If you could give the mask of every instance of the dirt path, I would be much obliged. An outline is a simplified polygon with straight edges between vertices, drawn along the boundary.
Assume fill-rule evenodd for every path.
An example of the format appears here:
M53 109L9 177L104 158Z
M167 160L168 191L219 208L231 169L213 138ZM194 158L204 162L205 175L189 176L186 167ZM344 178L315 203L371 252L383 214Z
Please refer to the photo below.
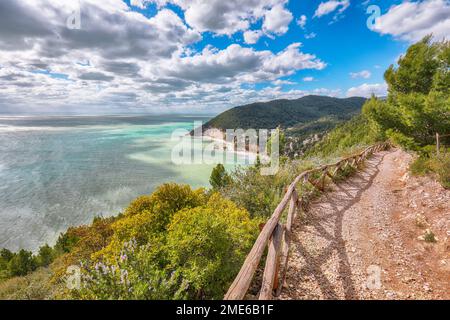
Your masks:
M297 219L293 232L293 240L287 275L280 299L450 299L450 191L446 191L436 182L430 178L409 177L407 169L412 156L398 150L379 153L366 162L365 169L336 186L313 203L303 219ZM437 237L437 243L430 243L419 239L428 227Z

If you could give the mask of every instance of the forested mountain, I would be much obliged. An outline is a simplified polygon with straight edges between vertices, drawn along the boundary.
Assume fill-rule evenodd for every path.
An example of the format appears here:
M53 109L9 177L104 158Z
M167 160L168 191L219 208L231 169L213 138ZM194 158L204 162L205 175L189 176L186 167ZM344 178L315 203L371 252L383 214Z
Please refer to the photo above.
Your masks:
M333 124L342 120L348 120L354 115L360 112L362 106L367 99L359 97L345 98L345 99L322 96L309 95L295 100L276 100L268 102L261 102L235 107L222 113L209 121L204 126L204 130L209 128L228 129L240 128L245 129L251 128L258 129L272 129L278 127L287 128L296 126L299 129L303 125L313 122L321 123L320 119L328 119L322 122L329 129L330 120Z

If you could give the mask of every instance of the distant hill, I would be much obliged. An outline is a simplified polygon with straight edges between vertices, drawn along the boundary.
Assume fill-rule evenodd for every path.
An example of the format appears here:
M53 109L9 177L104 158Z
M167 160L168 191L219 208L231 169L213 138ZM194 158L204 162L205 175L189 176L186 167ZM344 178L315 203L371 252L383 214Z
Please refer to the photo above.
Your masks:
M322 124L327 130L342 121L347 120L359 113L366 99L361 97L341 98L337 98L322 96L309 95L295 100L276 100L268 102L261 102L235 107L220 114L209 121L203 127L204 130L211 128L226 129L234 129L238 128L247 129L251 128L258 129L272 129L280 126L285 129L290 127L293 134L297 131L305 134L311 124L314 129L320 129Z

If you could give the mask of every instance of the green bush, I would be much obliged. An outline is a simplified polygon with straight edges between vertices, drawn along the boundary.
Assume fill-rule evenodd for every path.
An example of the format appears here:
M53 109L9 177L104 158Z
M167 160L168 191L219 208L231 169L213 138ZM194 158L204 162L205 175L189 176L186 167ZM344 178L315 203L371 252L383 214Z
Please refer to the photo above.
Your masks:
M213 168L209 181L213 189L214 190L218 190L225 187L230 184L231 180L231 179L223 165L224 164L217 164L215 168Z
M39 252L36 258L39 266L48 266L54 260L55 256L54 250L48 245L47 244L41 247L40 246Z
M23 276L36 269L37 264L31 252L30 252L23 249L14 255L8 263L8 271L11 276Z
M391 137L402 146L412 150L417 150L419 146L429 145L434 142L435 133L446 134L450 127L450 98L449 94L450 80L450 41L433 42L430 35L409 47L406 53L398 61L398 67L392 66L383 74L388 85L388 97L386 102L373 102L370 107L363 108L363 113L383 132L390 130ZM443 137L443 144L450 139Z
M406 150L417 151L419 150L419 145L415 142L414 138L406 136L406 135L400 132L396 131L392 129L388 129L386 132L386 136L395 144L401 147Z
M81 229L78 227L70 227L65 233L61 233L57 240L55 247L55 249L61 253L67 253L71 251L77 244L80 239L80 238L77 234L77 230Z
M176 214L168 229L167 246L171 269L179 271L184 281L188 286L189 298L208 298L221 299L240 268L244 260L259 232L257 220L251 220L247 210L239 208L232 202L223 198L218 194L213 194L206 206L182 210Z
M440 164L437 169L437 173L439 176L440 181L443 187L447 189L450 189L450 157L448 154L447 157L442 157L438 160Z
M127 216L139 214L145 211L152 212L164 212L166 217L170 219L171 214L187 207L195 207L203 204L206 200L205 190L201 188L193 191L189 185L182 185L174 183L167 183L160 186L150 195L141 196L132 201L125 211L125 215Z
M173 183L171 184L165 184L157 188L149 199L142 197L133 202L126 214L111 225L112 231L112 236L109 243L101 250L93 255L93 259L105 259L111 263L115 260L122 249L124 243L134 239L139 246L150 242L154 244L159 244L162 239L169 223L176 212L185 208L191 208L205 204L207 196L203 188L193 190L187 185L178 185ZM144 207L149 208L138 211ZM156 250L154 254L159 254ZM143 203L147 203L144 205L139 205Z
M53 260L55 256L54 251L51 247L46 244L39 249L39 253L35 256L31 252L24 250L14 253L7 249L2 249L0 252L0 280L4 280L13 277L20 276L24 276L33 271L38 267L43 266L48 266Z
M314 159L318 158L324 161L334 159L352 154L353 154L376 142L384 139L384 137L375 125L371 124L367 117L364 115L358 115L343 124L338 126L327 134L324 138L306 152L304 158L309 159ZM370 100L364 105L365 108L374 101Z
M115 263L97 262L83 267L82 279L83 287L79 290L74 290L67 293L68 297L74 299L95 299L108 300L113 299L117 300L130 299L136 300L175 299L182 299L187 298L186 287L182 282L178 272L172 272L160 267L154 257L150 252L149 244L138 247L134 240L125 243L119 258Z
M150 210L152 209L155 201L154 199L155 198L150 195L143 195L133 200L125 210L125 215L133 215L142 213L143 211Z
M6 269L9 262L13 257L15 255L11 251L5 248L3 248L0 252L0 270L4 270Z
M95 218L90 226L87 225L69 228L65 233L60 236L60 239L69 239L69 241L61 242L55 246L54 254L56 258L52 265L56 277L63 275L66 271L68 266L74 265L80 262L91 258L92 254L100 250L109 244L111 236L113 232L111 226L116 219L117 218L112 217L108 218ZM64 242L65 250L69 250L69 252L61 252L62 243Z
M440 182L444 188L450 189L450 156L446 153L438 157L438 156L432 154L429 156L425 153L420 156L412 162L410 166L410 170L413 175L424 175L432 173L436 174L438 177Z
M410 170L413 175L424 175L431 172L429 163L430 159L429 158L424 156L419 156L416 160L412 162L410 166Z
M232 202L215 193L211 195L208 202L194 208L185 208L173 214L165 230L150 227L147 218L151 216L148 211L122 218L115 222L113 238L121 241L110 241L115 250L101 250L95 254L96 261L85 261L83 269L84 286L81 290L70 292L68 297L86 299L199 299L222 298L227 288L237 273L259 232L258 226L259 221L251 219L247 211L239 208ZM132 238L126 241L115 233L130 229L135 230L126 234ZM139 236L146 233L145 240L140 243L133 236Z

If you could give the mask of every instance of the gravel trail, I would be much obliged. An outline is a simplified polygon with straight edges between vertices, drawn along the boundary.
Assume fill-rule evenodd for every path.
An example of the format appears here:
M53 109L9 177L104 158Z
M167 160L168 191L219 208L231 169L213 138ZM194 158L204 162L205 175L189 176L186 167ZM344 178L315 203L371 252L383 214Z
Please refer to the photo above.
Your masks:
M287 276L279 299L450 299L450 191L444 189L431 177L409 177L408 167L412 157L403 151L395 149L378 153L366 162L364 168L345 181L332 186L330 190L313 202L303 218L298 218L294 226ZM428 228L437 236L437 243L425 242L422 237Z

